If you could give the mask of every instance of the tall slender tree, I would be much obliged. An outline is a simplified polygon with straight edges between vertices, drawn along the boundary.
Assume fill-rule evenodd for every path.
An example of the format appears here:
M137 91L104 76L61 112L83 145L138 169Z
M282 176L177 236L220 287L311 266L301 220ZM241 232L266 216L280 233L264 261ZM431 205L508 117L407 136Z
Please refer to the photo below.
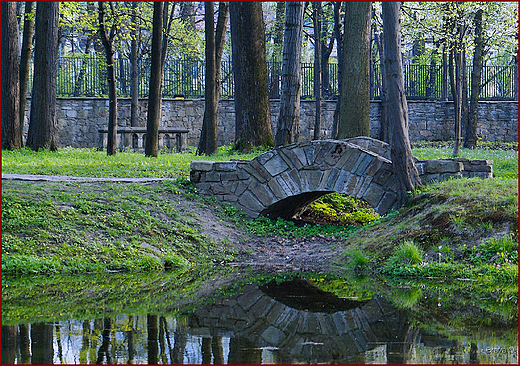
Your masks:
M163 14L164 2L154 2L152 39L151 62L150 83L148 105L147 124L147 128L145 150L145 156L158 157L158 132L161 116L162 84L163 65L161 61L162 57Z
M390 144L392 165L397 182L397 205L402 205L409 197L408 193L421 184L420 178L414 162L408 134L408 110L404 87L404 80L401 50L401 36L400 13L401 2L384 2L382 6L384 50L387 95L388 101L388 129L390 133Z
M20 105L19 109L20 121L20 132L23 136L23 131L25 116L25 110L29 77L30 65L34 27L34 10L35 2L25 2L24 21L24 26L21 51L20 60ZM23 142L22 136L21 141Z
M232 44L232 61L235 80L235 105L236 125L235 148L240 151L248 151L257 146L273 146L274 142L271 125L270 104L268 92L265 33L261 2L230 2L230 20Z
M214 30L214 8L212 2L205 2L205 22L206 50L205 103L205 108L202 128L198 148L198 154L203 154L210 155L218 151L217 118L217 111L220 92L220 86L221 64L225 41L225 36L229 14L229 3L220 1L216 30Z
M16 3L12 2L2 2L2 100L2 149L17 149L22 147L21 130L22 127L19 114L19 74L18 51L18 45L17 38L18 32L16 16Z
M107 79L109 91L109 118L108 125L107 148L107 155L116 155L117 151L117 98L116 83L114 59L114 49L113 45L116 34L117 24L112 24L109 29L107 22L105 3L100 1L98 5L99 32L104 49L107 63ZM115 11L113 2L108 2L113 15L115 15Z
M55 2L38 2L36 12L35 37L34 64L34 74L29 127L26 145L35 151L41 148L47 148L53 151L57 149L55 138L56 128L56 110L58 37L59 11L59 3Z
M338 123L338 130L336 138L342 139L352 137L369 135L369 121L370 75L369 70L371 27L371 2L347 2L344 21L345 33L343 51L342 88L339 98L340 112Z
M283 40L285 16L285 3L280 1L276 3L275 22L273 32L273 50L271 58L272 63L273 67L271 74L270 81L270 98L280 98L280 79L281 67L280 67L282 55L283 45Z
M321 105L322 83L322 67L321 63L322 59L322 49L323 43L321 39L322 35L321 28L321 23L323 15L322 2L312 2L313 12L314 40L314 81L315 111L315 118L313 139L316 140L320 139L321 125Z
M479 96L481 89L482 57L483 59L483 35L482 20L483 10L479 9L475 12L474 19L474 31L475 35L474 40L475 47L473 55L473 61L471 77L471 96L465 137L463 146L466 148L476 148L477 138L477 116L479 100Z
M286 8L282 68L280 108L275 139L275 147L287 145L297 141L299 130L300 106L301 66L301 54L303 26L304 3L300 2L286 2Z
M130 124L133 128L138 126L138 116L139 82L138 57L138 37L139 35L137 22L138 18L139 2L135 1L136 2L132 2L132 22L134 25L131 31L131 49L130 53L131 69L131 109Z

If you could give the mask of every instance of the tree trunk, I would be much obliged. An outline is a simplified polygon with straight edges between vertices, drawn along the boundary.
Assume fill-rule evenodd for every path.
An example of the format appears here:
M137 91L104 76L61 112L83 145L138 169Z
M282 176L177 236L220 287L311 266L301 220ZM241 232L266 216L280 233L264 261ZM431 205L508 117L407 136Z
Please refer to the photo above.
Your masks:
M393 169L397 182L397 204L401 205L408 199L408 193L421 184L421 181L414 163L408 133L408 110L404 87L404 81L401 50L401 40L400 11L401 3L397 2L383 2L382 6L383 12L383 30L385 61L385 69L387 81L386 85L388 98L388 117L389 131L391 131L390 139L391 157Z
M461 71L462 57L462 52L458 50L456 45L454 50L450 51L450 76L452 87L451 87L454 104L455 117L454 134L454 148L452 153L453 157L459 154L462 137L461 127L462 119L462 75Z
M381 112L380 127L379 140L389 143L390 141L390 132L388 129L388 121L387 117L388 113L388 99L387 94L385 64L384 60L385 56L384 49L384 44L381 33L377 32L377 26L375 21L374 24L374 36L379 55L380 61L381 83L380 93L381 103Z
M272 65L273 69L271 73L270 88L270 98L276 99L280 97L280 79L281 67L280 69L282 54L283 44L283 40L285 17L285 2L277 2L276 9L275 22L274 29L273 44Z
M482 9L478 9L474 17L475 33L475 48L473 57L473 61L471 79L471 91L470 104L468 116L468 120L464 142L464 148L476 148L477 138L477 126L478 122L477 118L480 90L480 85L482 69L482 55L483 49L482 26Z
M369 130L370 71L369 71L371 24L371 2L347 2L345 16L345 31L343 55L342 91L339 99L340 105L340 110L337 139L341 139L359 136L369 136Z
M322 93L322 97L326 98L330 98L333 94L333 92L330 80L329 59L334 47L335 39L334 32L329 32L329 25L328 17L324 17L322 10L321 21L321 33L320 37L321 49L321 75Z
M26 2L25 5L24 26L20 62L20 105L19 109L20 121L20 131L22 137L25 117L25 110L29 78L31 55L34 26L34 10L35 2ZM23 144L23 137L20 138Z
M340 14L341 8L345 4L341 2L333 2L334 32L336 40L337 48L337 69L338 91L338 96L335 110L333 118L333 123L331 131L331 136L336 139L338 135L339 120L340 116L340 108L341 104L339 101L342 91L343 58L343 50L344 46L343 39L343 35L341 29L341 23Z
M271 126L270 104L268 92L265 35L261 2L230 2L230 16L232 47L232 59L235 84L236 138L235 148L240 151L248 151L257 146L272 146L274 141Z
M202 128L197 153L209 155L218 152L217 115L218 104L220 92L220 81L222 56L223 54L227 24L229 13L229 3L225 2L220 2L216 30L214 30L213 2L205 2L205 14L212 14L205 17L206 27L205 31L206 35L206 62L205 109Z
M19 111L20 105L19 71L18 54L18 32L16 10L16 2L3 2L2 5L2 149L18 149L22 147L22 122Z
M202 133L200 141L203 146L199 146L199 154L212 155L218 151L217 120L217 113L218 100L216 94L216 57L215 42L214 19L214 2L205 2L205 42L206 71L205 78L205 109L204 113Z
M34 364L52 364L54 356L53 341L53 323L37 323L31 325L31 345L32 357L31 362ZM36 28L38 28L38 18L36 21ZM39 8L42 3L40 3L36 6Z
M158 157L158 133L161 117L162 91L162 43L163 21L163 12L164 2L154 2L152 39L151 62L151 69L149 87L148 111L147 118L147 127L145 149L145 156Z
M109 118L108 125L107 148L107 155L115 156L117 152L117 97L115 72L113 43L115 32L115 26L111 27L110 35L107 34L105 8L103 2L98 2L99 16L99 26L101 39L105 52L107 63L107 79L109 95Z
M57 146L55 141L56 125L56 86L57 68L58 38L59 4L55 2L39 2L37 5L35 31L34 74L29 127L26 145L36 151L42 148L47 148L53 151L57 150Z
M132 36L131 43L131 50L130 54L131 68L131 107L130 124L133 128L139 126L138 117L139 82L138 61L138 43L137 39L138 35L137 18L137 13L139 5L139 2L132 2L132 22L134 26L131 32Z
M282 74L281 85L280 110L277 125L277 130L275 138L275 148L293 143L297 141L299 129L300 101L301 69L301 51L303 27L304 2L286 2L286 8L285 25L283 49Z
M314 134L313 139L318 141L321 137L321 102L322 80L322 68L321 64L322 50L322 43L321 39L322 34L321 29L321 23L323 15L322 2L313 2L313 12L314 34L314 42L315 46L314 59L314 90L316 107L315 105L315 115Z

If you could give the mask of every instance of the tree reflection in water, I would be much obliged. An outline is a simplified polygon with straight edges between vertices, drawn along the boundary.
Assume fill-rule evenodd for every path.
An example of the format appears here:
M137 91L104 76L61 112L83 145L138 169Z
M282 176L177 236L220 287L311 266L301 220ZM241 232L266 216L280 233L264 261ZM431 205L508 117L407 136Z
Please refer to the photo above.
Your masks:
M406 314L378 295L367 301L357 301L341 298L321 290L308 281L298 279L287 283L269 283L263 286L247 285L235 295L200 306L189 316L176 316L159 314L135 315L121 315L91 320L70 320L51 323L22 324L15 326L2 326L2 364L33 363L43 364L54 363L159 364L191 364L330 363L390 363L394 364L417 363L517 363L517 347L497 347L490 350L484 342L480 343L449 340L413 327Z

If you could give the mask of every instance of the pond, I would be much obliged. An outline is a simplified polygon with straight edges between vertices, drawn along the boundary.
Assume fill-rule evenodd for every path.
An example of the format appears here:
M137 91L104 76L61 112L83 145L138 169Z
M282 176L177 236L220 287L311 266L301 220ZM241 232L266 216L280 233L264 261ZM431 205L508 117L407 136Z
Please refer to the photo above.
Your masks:
M49 363L158 364L250 364L327 363L360 364L380 363L459 364L475 363L490 364L518 364L518 346L517 297L488 298L476 283L388 283L380 279L355 278L328 274L218 269L183 272L142 275L121 274L17 278L3 278L2 337L2 364L24 363L43 364Z

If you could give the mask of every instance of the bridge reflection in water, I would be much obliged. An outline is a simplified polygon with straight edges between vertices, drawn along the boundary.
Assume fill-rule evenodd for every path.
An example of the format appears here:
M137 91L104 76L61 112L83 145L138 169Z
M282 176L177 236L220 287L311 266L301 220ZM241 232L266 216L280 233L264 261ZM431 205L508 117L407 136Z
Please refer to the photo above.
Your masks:
M57 363L158 364L205 364L318 363L389 363L393 364L416 363L430 364L453 363L518 363L517 349L500 347L490 350L485 342L476 344L457 340L450 340L420 331L409 323L407 316L379 295L364 301L341 298L323 291L306 280L297 279L279 284L272 282L262 286L250 284L235 294L198 307L192 315L185 317L166 315L120 315L92 320L74 319L52 323L24 324L2 327L2 364L27 363Z
M284 350L276 353L276 363L303 362L307 363L338 362L346 362L365 363L365 352L380 346L385 345L388 363L404 363L419 332L408 324L403 314L380 296L375 296L368 301L357 301L341 298L321 290L305 280L298 279L281 284L271 283L264 286L248 285L236 295L196 310L189 323L192 333L230 337L230 353L233 347L239 348L234 361L241 363L262 363L263 350Z

